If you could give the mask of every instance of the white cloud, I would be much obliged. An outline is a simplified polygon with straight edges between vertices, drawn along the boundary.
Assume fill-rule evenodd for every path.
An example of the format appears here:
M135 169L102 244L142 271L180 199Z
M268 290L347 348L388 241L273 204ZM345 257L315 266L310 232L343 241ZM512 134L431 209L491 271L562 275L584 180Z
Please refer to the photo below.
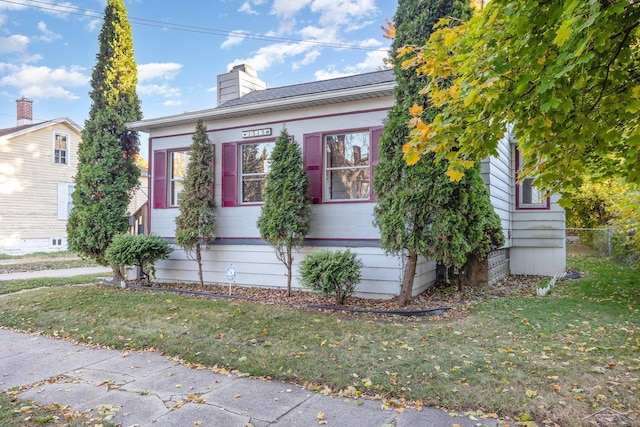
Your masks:
M167 98L180 97L181 93L180 89L168 86L169 85L158 85L154 84L148 85L143 85L139 84L137 88L137 92L141 95L146 96L157 96Z
M370 39L364 40L359 42L358 45L362 47L379 47L383 45L383 44L380 40L371 38Z
M334 69L330 69L328 70L319 70L314 73L316 80L324 80L336 78L349 76L355 74L352 72L341 72Z
M149 63L147 64L138 64L138 80L141 82L156 79L172 80L182 69L182 64L174 63Z
M29 44L29 38L26 36L18 34L15 34L7 38L0 37L0 53L4 53L25 52L28 44Z
M246 13L252 15L259 15L257 14L259 13L252 9L251 5L249 1L245 1L240 7L238 10L238 12Z
M62 35L56 33L48 29L46 23L42 21L40 21L37 25L38 30L43 34L39 38L39 39L45 42L49 43L62 38Z
M75 67L65 68L61 67L54 69L43 66L38 67L25 65L19 67L15 66L7 67L10 72L0 79L0 85L16 87L20 94L32 98L50 98L68 101L80 98L66 88L86 86L89 82L89 77L83 74L84 68Z
M353 70L355 72L363 72L374 71L381 68L385 66L384 62L384 58L388 58L388 51L385 49L379 49L379 50L367 52L365 59L361 62L352 67L348 67L349 70Z
M302 60L294 62L292 65L292 70L296 70L304 66L309 65L315 62L316 60L321 54L319 50L315 50L310 52L306 53Z
M240 44L244 41L245 37L244 38L243 34L248 34L248 31L240 30L236 30L231 32L227 38L221 45L221 49L227 49Z
M367 52L365 59L355 65L344 67L344 71L339 71L332 65L323 70L319 70L314 73L316 80L323 80L347 76L362 73L375 71L384 68L385 66L383 59L388 56L388 52L384 49L380 49L372 52Z
M280 64L284 62L288 59L304 53L312 49L312 45L301 43L292 44L278 43L261 48L251 57L240 59L236 59L226 66L230 70L233 66L241 64L247 64L251 66L257 71L265 70L274 65Z
M298 0L294 1L288 0L274 0L271 11L271 13L280 17L286 19L292 18L296 13L307 7L312 0Z
M183 102L178 100L168 100L163 103L163 106L170 107L177 107L183 105Z
M368 17L377 10L373 0L313 0L311 6L312 11L321 15L319 21L320 25L338 25L342 24L353 25L358 25L353 19Z

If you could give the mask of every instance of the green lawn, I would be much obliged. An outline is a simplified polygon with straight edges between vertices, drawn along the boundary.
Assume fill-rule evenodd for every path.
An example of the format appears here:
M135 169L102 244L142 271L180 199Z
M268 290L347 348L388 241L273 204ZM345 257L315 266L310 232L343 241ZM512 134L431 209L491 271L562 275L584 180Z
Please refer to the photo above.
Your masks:
M190 363L297 382L317 391L388 399L389 404L440 405L460 412L479 411L524 420L531 416L539 423L552 421L562 426L581 426L613 416L622 421L640 422L638 414L640 387L640 274L601 258L571 258L571 266L581 271L584 278L559 282L550 295L543 298L506 298L483 300L467 317L444 321L432 318L376 320L367 316L347 317L341 315L233 301L221 301L169 294L124 290L103 286L49 288L0 298L0 325L118 348L135 349L155 349Z

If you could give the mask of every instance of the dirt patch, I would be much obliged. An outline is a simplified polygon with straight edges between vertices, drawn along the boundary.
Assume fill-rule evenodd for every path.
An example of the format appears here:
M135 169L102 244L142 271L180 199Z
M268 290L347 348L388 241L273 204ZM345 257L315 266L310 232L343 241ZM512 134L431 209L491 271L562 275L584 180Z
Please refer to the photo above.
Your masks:
M399 306L397 297L390 299L374 299L354 297L347 298L345 305L337 306L333 297L326 297L316 293L304 290L293 290L290 297L286 295L286 290L278 288L263 288L232 286L217 284L207 284L203 286L192 283L154 283L152 289L184 292L201 297L213 297L218 295L222 298L235 298L254 301L263 304L303 307L322 310L336 309L347 314L357 314L368 311L375 315L387 312L398 315L406 315L415 312L435 311L435 313L425 313L421 315L436 314L445 318L457 317L467 312L477 302L484 299L511 296L536 296L536 286L542 278L541 276L512 275L494 285L477 288L467 288L462 294L457 291L456 284L438 283L412 299L406 307ZM140 289L148 288L143 281L129 281L128 286Z

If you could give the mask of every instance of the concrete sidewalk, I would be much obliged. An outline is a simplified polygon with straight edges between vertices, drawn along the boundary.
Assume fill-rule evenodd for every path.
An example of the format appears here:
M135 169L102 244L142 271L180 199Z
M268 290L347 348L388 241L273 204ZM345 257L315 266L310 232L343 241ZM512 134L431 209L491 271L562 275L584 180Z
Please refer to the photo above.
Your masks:
M65 277L70 277L83 275L98 274L104 273L107 274L113 273L110 267L97 266L95 267L82 267L66 269L46 270L31 271L0 274L0 281L32 279L36 278Z
M466 417L454 417L444 412L433 409L414 410L408 409L401 413L383 408L380 401L325 396L291 384L215 373L210 370L189 369L182 364L152 352L126 352L91 348L56 339L16 332L0 328L0 390L24 387L18 398L37 402L41 404L55 403L83 411L89 411L94 415L110 413L113 421L124 426L233 426L244 427L251 424L256 427L277 426L346 426L449 427L456 425L463 427L498 426L495 419L472 420ZM317 419L320 412L324 413L324 420Z

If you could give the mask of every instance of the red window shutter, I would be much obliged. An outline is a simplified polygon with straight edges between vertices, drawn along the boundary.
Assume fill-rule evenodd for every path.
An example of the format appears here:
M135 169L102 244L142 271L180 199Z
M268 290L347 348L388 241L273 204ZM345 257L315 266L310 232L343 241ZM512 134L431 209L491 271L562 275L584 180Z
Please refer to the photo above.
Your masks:
M370 178L371 182L370 189L370 201L376 201L376 197L374 193L373 186L373 179L375 171L375 167L379 161L379 143L384 129L381 125L380 127L375 127L371 129L371 137L370 172Z
M317 204L322 203L322 174L323 154L322 133L315 133L313 134L305 134L303 145L304 167L309 180L308 194L313 204Z
M222 206L225 207L238 206L238 164L237 157L238 143L226 143L222 145Z
M152 191L153 197L153 208L167 208L167 151L165 150L154 151L153 160L153 187Z

